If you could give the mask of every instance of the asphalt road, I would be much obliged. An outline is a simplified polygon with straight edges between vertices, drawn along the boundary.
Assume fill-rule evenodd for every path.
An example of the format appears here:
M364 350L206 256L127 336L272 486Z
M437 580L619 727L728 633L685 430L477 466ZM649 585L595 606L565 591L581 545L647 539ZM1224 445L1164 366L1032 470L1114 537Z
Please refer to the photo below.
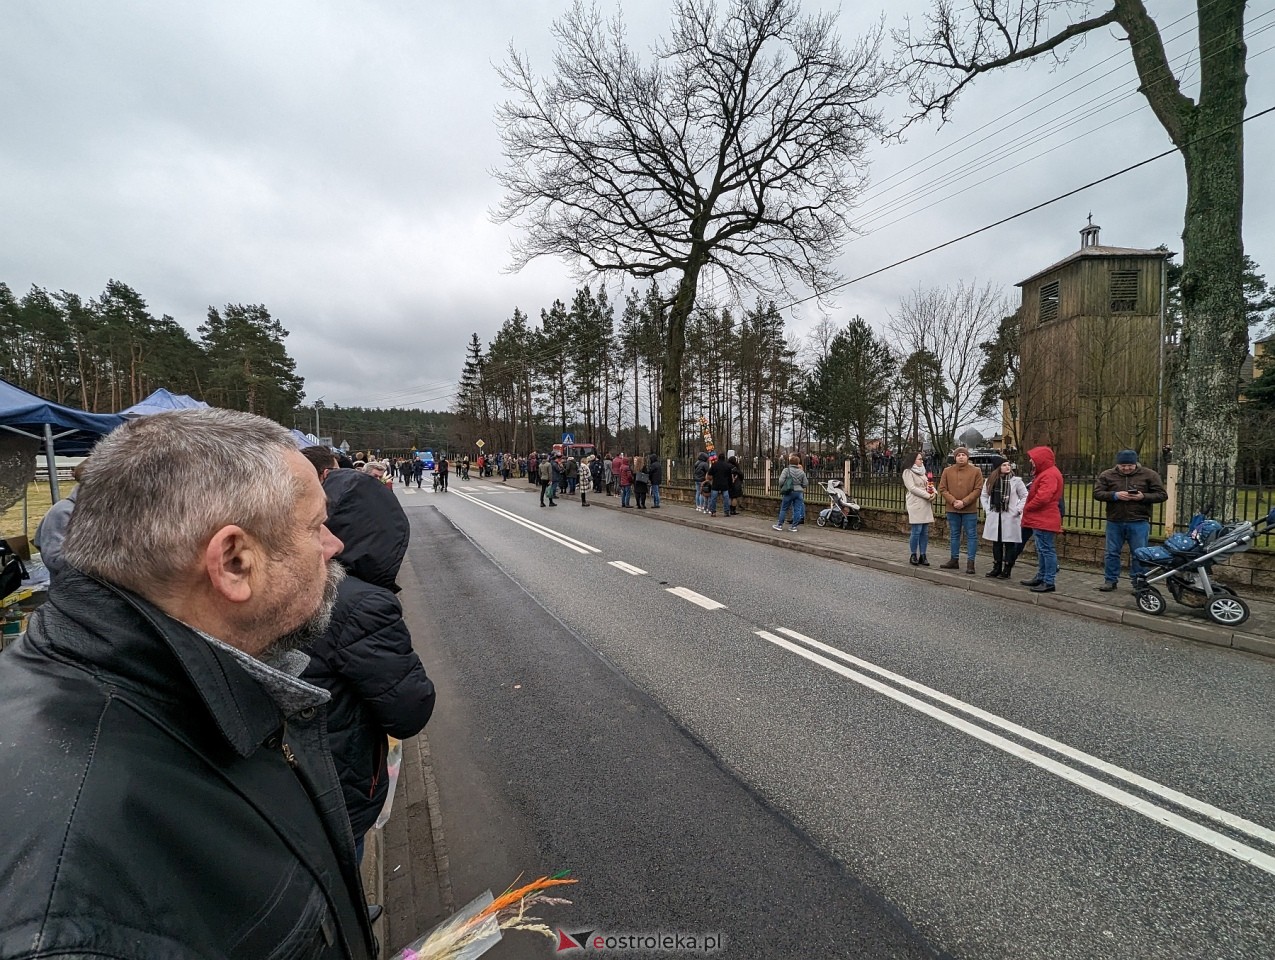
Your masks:
M1004 609L991 599L666 523L635 511L583 510L576 501L541 510L526 484L471 481L444 495L400 493L413 521L412 562L421 583L408 585L442 626L424 654L442 692L431 730L459 898L526 872L571 868L579 878L566 930L720 932L727 957L1269 957L1275 954L1275 663L1231 651L1198 647L1044 610Z

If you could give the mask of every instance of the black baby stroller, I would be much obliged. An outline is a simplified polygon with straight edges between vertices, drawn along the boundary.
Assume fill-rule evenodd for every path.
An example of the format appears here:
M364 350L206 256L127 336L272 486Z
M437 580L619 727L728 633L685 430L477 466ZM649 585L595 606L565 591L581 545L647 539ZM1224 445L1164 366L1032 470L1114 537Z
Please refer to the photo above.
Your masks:
M862 522L859 505L845 493L839 480L830 480L824 484L824 488L830 499L830 505L819 513L816 522L819 527L830 525L843 529L860 529Z
M1258 536L1270 534L1275 528L1275 507L1263 519L1227 524L1198 515L1193 519L1186 533L1174 533L1161 545L1142 547L1135 551L1136 559L1147 569L1133 580L1137 608L1148 614L1160 615L1166 607L1164 596L1154 585L1163 582L1178 603L1195 608L1203 608L1209 619L1220 625L1234 627L1243 623L1249 618L1249 608L1230 586L1212 579L1213 566L1231 555L1248 550Z

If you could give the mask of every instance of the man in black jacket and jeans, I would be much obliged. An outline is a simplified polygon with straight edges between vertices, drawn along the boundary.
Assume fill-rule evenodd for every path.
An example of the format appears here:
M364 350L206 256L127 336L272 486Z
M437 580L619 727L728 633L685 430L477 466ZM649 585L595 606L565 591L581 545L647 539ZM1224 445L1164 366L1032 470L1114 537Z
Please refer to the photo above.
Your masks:
M342 545L325 527L327 503L315 471L280 425L249 414L219 409L178 410L128 422L98 444L83 482L64 554L67 566L23 638L0 657L0 810L0 874L5 880L0 917L0 958L81 957L369 958L374 950L348 819L326 748L326 691L297 678L306 659L297 648L325 629L342 570L331 561Z
M336 560L345 568L328 630L306 650L312 658L301 678L329 691L328 728L331 750L343 791L358 858L362 860L364 835L373 826L388 795L387 736L403 739L419 734L431 715L435 700L434 688L412 646L411 635L403 619L396 580L409 541L409 521L394 492L372 477L355 471L337 471L329 474L323 484L328 504L327 527L344 545Z
M711 461L708 471L708 478L710 482L710 496L708 504L708 512L710 517L716 516L716 506L719 496L724 500L723 516L729 516L731 511L731 498L730 491L732 483L732 465L723 457L717 454Z

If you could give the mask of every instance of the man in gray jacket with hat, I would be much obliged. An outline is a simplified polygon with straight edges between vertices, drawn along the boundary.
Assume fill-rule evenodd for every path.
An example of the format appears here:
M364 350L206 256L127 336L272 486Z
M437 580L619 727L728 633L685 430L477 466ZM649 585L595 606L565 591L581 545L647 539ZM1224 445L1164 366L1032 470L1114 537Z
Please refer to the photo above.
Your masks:
M1120 572L1122 551L1125 544L1129 546L1131 558L1131 578L1144 572L1134 552L1148 543L1152 505L1167 500L1167 494L1158 473L1139 464L1137 451L1126 449L1117 454L1115 466L1099 475L1094 486L1094 499L1106 503L1106 546L1104 560L1104 583L1097 589L1108 593L1116 588Z

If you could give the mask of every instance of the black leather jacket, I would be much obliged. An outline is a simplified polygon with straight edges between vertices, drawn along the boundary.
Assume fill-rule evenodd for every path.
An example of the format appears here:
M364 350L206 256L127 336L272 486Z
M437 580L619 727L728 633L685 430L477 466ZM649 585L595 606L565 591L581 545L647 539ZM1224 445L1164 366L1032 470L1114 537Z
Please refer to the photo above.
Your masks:
M24 639L0 655L0 802L6 826L0 832L0 957L229 958L369 958L374 950L345 811L328 749L324 705L287 712L231 651L215 644L138 597L67 567Z

